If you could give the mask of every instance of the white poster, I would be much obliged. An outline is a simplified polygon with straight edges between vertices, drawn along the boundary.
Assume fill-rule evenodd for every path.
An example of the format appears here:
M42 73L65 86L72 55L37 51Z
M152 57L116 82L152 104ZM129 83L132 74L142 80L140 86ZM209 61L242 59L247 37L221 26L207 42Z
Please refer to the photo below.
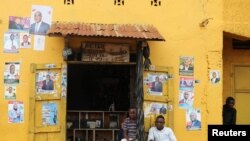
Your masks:
M44 51L45 47L45 36L39 35L34 35L34 50L40 51Z
M8 32L4 33L4 52L7 53L18 53L19 51L19 33L13 32Z

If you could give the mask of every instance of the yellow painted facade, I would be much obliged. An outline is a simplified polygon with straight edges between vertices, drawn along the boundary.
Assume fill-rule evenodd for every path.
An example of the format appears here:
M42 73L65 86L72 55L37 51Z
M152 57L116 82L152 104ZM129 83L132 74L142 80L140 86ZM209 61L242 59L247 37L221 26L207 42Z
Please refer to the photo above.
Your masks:
M34 111L29 111L30 102L29 97L33 86L32 82L33 76L30 70L32 63L64 63L62 56L62 51L64 46L64 42L63 38L57 37L46 37L45 46L45 51L33 51L33 35L32 38L32 48L26 49L20 49L18 53L3 53L3 33L8 31L8 20L10 16L31 17L31 5L45 5L53 7L52 21L64 21L94 23L143 24L152 24L157 28L166 40L165 42L159 42L153 41L149 43L151 50L151 54L150 58L153 64L159 66L171 66L174 70L174 92L173 129L177 137L178 141L207 141L207 124L222 124L222 118L221 116L223 100L223 92L229 89L223 90L223 86L230 87L230 84L224 86L223 81L217 86L209 84L209 69L221 70L222 75L222 79L229 79L228 72L223 70L223 65L224 61L222 56L223 48L229 46L230 40L226 38L223 45L223 31L250 38L250 17L249 13L250 5L250 0L192 0L188 1L184 0L177 1L171 0L161 0L161 6L150 6L150 0L139 0L135 1L129 0L125 0L125 6L114 6L114 0L75 0L75 5L65 5L62 0L9 0L0 5L1 11L0 16L0 43L2 47L0 50L0 81L1 79L0 92L1 96L0 101L0 133L1 141L12 141L17 140L24 141L28 141L29 114ZM178 108L179 80L179 56L193 56L195 61L194 79L200 81L200 83L195 84L194 91L195 96L194 107L201 109L202 130L198 131L186 131L185 126L185 110ZM24 123L12 124L8 123L8 101L4 99L4 90L3 75L5 62L11 62L13 61L20 61L21 65L20 76L20 83L17 87L17 95L16 100L24 102ZM229 92L225 95L230 95Z

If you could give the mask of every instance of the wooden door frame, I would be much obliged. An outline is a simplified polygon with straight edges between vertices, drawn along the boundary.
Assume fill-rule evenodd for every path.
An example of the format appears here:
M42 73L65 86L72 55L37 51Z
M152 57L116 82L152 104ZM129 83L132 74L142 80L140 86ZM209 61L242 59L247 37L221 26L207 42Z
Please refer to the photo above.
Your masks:
M47 133L47 130L45 129L40 130L36 130L35 123L36 113L36 99L37 99L36 94L36 72L40 70L42 70L49 69L47 70L54 69L56 70L60 69L60 70L64 69L63 66L65 64L61 63L45 64L32 63L30 66L31 74L31 83L32 81L31 85L29 99L29 121L28 140L31 141L35 141L35 134L40 133ZM62 111L60 116L57 117L59 122L57 126L56 127L52 127L53 129L49 131L49 133L56 132L60 132L61 135L66 134L66 118L65 120L61 117L63 117ZM57 108L61 110L63 110L66 106L66 97L63 99L60 92L59 97L60 98L48 99L47 100L47 101L54 100L61 100L58 102L61 102ZM60 136L60 139L58 140L65 141L66 141L66 136ZM42 100L37 100L38 101L44 101ZM58 77L62 77L62 75ZM57 115L59 115L58 112Z
M250 64L248 63L232 63L231 66L230 74L231 82L230 96L234 97L235 98L236 97L235 92L238 92L236 91L235 90L235 71L234 70L236 66L244 66L242 67L249 66L250 68ZM246 91L249 92L250 92L250 91Z

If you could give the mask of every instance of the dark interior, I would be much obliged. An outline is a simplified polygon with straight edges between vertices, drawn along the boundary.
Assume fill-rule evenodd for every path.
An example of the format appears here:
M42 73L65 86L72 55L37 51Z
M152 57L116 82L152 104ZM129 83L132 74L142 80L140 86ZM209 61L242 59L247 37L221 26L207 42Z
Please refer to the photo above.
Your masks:
M233 39L232 41L232 45L234 49L250 49L250 40L241 40Z
M108 64L103 65L83 64L68 64L68 81L67 104L67 110L80 110L103 111L107 111L112 103L115 103L115 110L117 111L121 110L125 111L129 108L130 102L130 82L131 66L133 69L133 66L125 65L106 65Z

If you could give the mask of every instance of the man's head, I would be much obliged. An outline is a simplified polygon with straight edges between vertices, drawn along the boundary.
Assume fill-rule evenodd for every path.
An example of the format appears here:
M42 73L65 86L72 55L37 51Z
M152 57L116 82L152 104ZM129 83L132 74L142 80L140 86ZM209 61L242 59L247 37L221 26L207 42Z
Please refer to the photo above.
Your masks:
M160 115L158 116L157 117L155 123L155 125L158 130L162 130L164 128L165 120L164 116Z
M137 116L137 111L135 107L130 107L129 110L129 116L130 118L135 120Z
M184 99L188 99L189 98L189 94L186 90L184 93Z
M28 35L23 35L23 42L26 43L28 42Z
M159 82L160 80L159 81L159 76L156 76L155 79L155 81Z
M12 74L16 73L15 72L15 65L13 64L12 63L9 67L9 72Z
M14 102L13 109L16 110L18 109L18 105L15 103Z
M48 73L46 76L46 80L50 80L51 78L51 77Z
M190 115L190 120L193 121L197 119L197 115L196 112L191 112Z
M190 58L186 58L184 62L185 67L186 66L189 66L191 63L191 59Z
M16 24L20 24L21 20L20 18L16 18L15 21Z
M216 72L213 72L212 75L213 78L216 78L217 76Z
M226 101L226 105L230 106L228 107L233 107L235 104L235 99L232 97L227 97Z
M11 86L8 88L9 93L12 93L13 89Z
M42 18L42 13L40 11L36 11L34 15L34 19L36 23L37 23L41 22Z

